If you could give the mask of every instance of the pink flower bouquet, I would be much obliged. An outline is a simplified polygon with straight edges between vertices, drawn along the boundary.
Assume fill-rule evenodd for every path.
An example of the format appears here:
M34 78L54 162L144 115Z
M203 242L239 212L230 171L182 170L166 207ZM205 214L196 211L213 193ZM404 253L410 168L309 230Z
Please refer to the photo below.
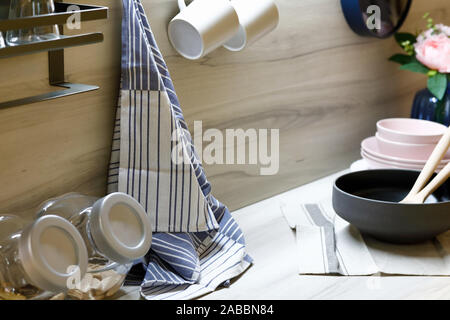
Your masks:
M440 100L444 97L448 82L450 81L450 27L441 24L433 25L433 21L427 14L423 17L428 19L428 29L416 35L408 33L396 33L395 37L400 46L401 46L407 54L394 54L389 60L401 64L400 69L405 70L422 73L428 75L428 88L432 94Z

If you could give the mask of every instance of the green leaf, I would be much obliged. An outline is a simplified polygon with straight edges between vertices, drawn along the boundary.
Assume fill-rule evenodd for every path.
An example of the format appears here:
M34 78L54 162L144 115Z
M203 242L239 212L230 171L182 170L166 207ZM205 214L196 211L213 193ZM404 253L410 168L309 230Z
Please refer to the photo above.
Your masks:
M416 36L410 33L395 33L395 39L399 45L403 48L402 43L409 40L410 44L414 44L416 41Z
M446 90L447 84L447 79L446 75L441 73L437 73L436 75L428 78L428 83L427 83L429 91L439 100L441 100L444 96Z
M389 61L392 61L398 63L402 65L413 62L415 60L413 56L411 56L403 54L395 54L389 58Z
M408 70L414 72L425 74L427 74L430 70L426 67L416 60L415 61L405 64L400 67L401 70Z

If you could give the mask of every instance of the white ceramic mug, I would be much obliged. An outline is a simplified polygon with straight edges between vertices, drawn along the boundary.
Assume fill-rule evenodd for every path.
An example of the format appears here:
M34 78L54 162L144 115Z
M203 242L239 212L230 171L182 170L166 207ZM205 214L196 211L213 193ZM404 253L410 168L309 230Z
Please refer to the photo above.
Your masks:
M231 3L238 15L240 23L239 31L229 40L224 45L225 48L232 51L239 51L243 49L248 45L252 43L271 31L278 25L279 19L279 12L274 0L232 0Z
M181 11L169 22L168 33L169 39L175 49L184 57L188 59L199 59L215 49L221 46L236 34L240 27L238 16L234 8L229 0L195 0L186 7L185 0L178 0L178 5Z

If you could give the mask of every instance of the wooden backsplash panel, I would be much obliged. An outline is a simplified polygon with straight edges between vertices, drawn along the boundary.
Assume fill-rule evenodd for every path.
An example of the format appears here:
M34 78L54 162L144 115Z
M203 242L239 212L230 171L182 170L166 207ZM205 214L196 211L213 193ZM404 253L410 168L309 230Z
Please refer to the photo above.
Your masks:
M0 110L0 212L27 212L44 200L56 195L72 191L101 195L105 193L106 171L110 150L115 108L119 86L120 62L120 36L121 2L116 0L111 8L109 20L102 20L83 24L81 32L85 33L101 30L105 36L104 43L81 47L66 49L66 76L68 81L100 85L100 90L61 99L8 109ZM48 69L47 54L38 54L0 60L0 100L5 101L14 97L22 97L48 90ZM103 5L111 5L112 1L104 0L87 1ZM86 1L73 1L84 4Z
M395 65L386 61L387 56L399 50L392 39L383 41L358 37L347 28L338 0L276 0L280 10L280 25L275 31L242 52L234 53L221 49L198 61L188 61L177 55L168 42L166 31L168 21L177 13L176 0L143 0L153 31L171 72L186 118L191 128L194 120L202 120L204 128L280 128L280 172L273 176L260 176L254 166L221 165L205 166L216 197L234 209L289 189L348 166L358 156L360 140L374 132L376 119L392 116L407 116L415 92L426 85L423 76L399 71ZM83 0L74 2L106 5L110 7L110 20L83 24L83 32L102 30L106 38L102 44L68 49L66 55L67 74L69 81L101 85L99 91L32 105L0 110L0 212L27 211L48 197L70 191L77 191L99 195L105 192L106 173L119 80L121 0ZM47 62L45 53L0 61L0 101L47 90ZM429 10L437 21L450 22L450 8L447 0L427 1L414 1L411 12L404 28L410 30L423 26L422 15Z

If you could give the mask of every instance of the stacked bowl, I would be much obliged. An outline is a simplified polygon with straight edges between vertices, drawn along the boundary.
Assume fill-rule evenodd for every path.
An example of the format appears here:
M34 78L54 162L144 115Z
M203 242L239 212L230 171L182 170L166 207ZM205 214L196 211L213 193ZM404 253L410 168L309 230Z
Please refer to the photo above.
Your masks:
M447 128L441 124L425 120L412 119L406 118L383 119L377 123L377 131L376 135L363 140L361 146L361 154L370 169L375 169L393 168L404 169L421 170ZM450 160L450 152L447 153L437 169L438 171L444 167Z

